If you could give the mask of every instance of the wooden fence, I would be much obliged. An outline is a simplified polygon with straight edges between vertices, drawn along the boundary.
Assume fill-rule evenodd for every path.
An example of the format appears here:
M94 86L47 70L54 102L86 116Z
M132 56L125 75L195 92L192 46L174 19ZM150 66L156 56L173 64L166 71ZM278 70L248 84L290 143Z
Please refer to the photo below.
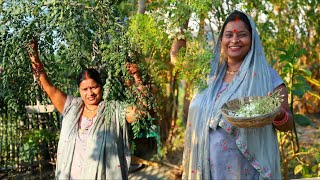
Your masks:
M29 172L32 173L36 170L40 170L40 174L43 166L55 163L56 157L58 137L59 130L61 126L60 121L60 116L53 107L52 105L48 106L42 106L38 104L34 106L26 106L26 112L24 116L8 109L7 105L1 107L0 116L0 173L6 175Z

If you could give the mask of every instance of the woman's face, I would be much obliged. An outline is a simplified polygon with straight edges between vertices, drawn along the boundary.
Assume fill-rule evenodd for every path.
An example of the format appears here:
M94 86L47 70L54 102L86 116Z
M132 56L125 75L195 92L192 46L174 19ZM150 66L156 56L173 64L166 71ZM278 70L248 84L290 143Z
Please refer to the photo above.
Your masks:
M251 47L251 33L246 27L243 21L239 20L235 20L237 21L230 21L225 27L222 38L221 43L221 45L223 49L224 54L228 57L228 61L243 61L245 57L249 51Z
M94 79L88 78L87 78L80 83L79 87L79 91L82 99L86 105L98 105L102 98L102 88Z

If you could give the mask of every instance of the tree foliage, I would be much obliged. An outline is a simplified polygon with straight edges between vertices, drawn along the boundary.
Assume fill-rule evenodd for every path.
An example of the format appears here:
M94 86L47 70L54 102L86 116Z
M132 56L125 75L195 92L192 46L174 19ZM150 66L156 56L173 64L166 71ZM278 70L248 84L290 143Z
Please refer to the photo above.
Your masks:
M148 106L143 106L142 103L138 103L139 108L146 113L141 114L141 121L132 124L136 136L140 129L147 129L151 125L144 125L151 119L150 110L156 107L152 94L148 92L145 97L138 91L135 85L129 87L125 85L125 81L133 81L126 68L126 63L133 63L140 64L140 72L144 84L150 84L151 80L148 76L147 68L139 58L139 54L129 40L127 32L127 15L131 13L126 8L129 2L112 0L108 1L43 1L39 0L37 1L1 1L0 21L1 25L0 31L1 47L0 53L1 61L1 77L0 81L1 93L1 99L8 105L10 109L20 114L25 114L25 105L35 104L36 96L39 88L34 81L29 60L26 53L27 43L33 38L37 38L39 45L40 57L45 66L46 71L49 77L56 86L71 95L77 95L77 89L75 79L82 68L93 67L99 70L105 83L104 88L104 99L108 101L113 100L123 101L128 104L135 104L142 101ZM43 94L44 104L51 103Z
M187 83L184 99L190 99L197 89L205 85L218 33L227 15L236 8L244 11L253 18L256 23L264 48L267 59L283 77L291 93L292 109L297 104L303 102L305 107L319 107L319 67L320 12L318 0L300 1L283 1L265 0L261 1L235 0L222 1L200 0L165 0L147 1L145 14L136 14L138 2L130 0L107 0L103 1L67 0L56 1L52 0L0 0L0 106L0 112L5 104L13 112L24 114L24 105L34 104L38 88L32 76L30 65L26 52L26 45L32 37L38 38L40 46L40 55L49 76L54 84L69 94L76 94L75 78L80 70L85 67L94 67L100 70L106 83L104 90L104 99L109 100L120 100L131 104L142 101L148 105L145 112L159 111L158 116L164 121L178 116L168 116L168 114L175 114L180 104L185 103L177 99L181 96L180 79ZM124 82L132 79L125 68L127 62L137 63L140 67L143 83L149 87L147 97L142 96L135 86L127 87ZM176 64L171 61L172 45L178 40L186 41L186 47L180 48ZM143 127L147 127L145 120L133 125L136 133ZM161 127L164 132L173 127L170 122ZM152 119L153 115L149 114L147 119ZM43 103L50 103L45 98ZM177 101L172 103L167 101Z

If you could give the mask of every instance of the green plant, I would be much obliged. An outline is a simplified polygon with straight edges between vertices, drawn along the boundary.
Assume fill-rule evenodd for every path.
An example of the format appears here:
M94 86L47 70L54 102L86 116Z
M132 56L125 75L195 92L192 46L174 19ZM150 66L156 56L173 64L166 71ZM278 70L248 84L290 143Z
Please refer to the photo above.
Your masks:
M303 154L303 156L302 157L298 156L296 157L297 163L293 165L295 165L294 170L294 174L296 175L301 174L303 178L319 177L320 175L320 150L319 152L320 147L311 147L309 148L301 148L301 154Z
M47 129L43 129L39 130L32 129L30 130L26 130L21 143L22 144L20 148L19 154L19 158L20 158L22 162L27 162L30 164L31 168L36 157L38 157L43 158L41 154L45 151L49 149L47 145L53 142L57 142L58 137L58 133L51 132Z
M297 124L305 126L311 125L310 119L305 116L301 114L296 114L294 111L293 106L296 101L299 101L307 91L312 91L310 86L305 79L311 77L311 72L307 69L302 67L299 63L300 58L307 52L300 48L297 43L293 43L289 45L288 49L281 48L280 51L283 53L279 55L279 62L283 64L281 71L289 91L290 96L289 97L290 109L293 114L294 124L293 133L289 132L285 133L278 132L278 137L280 148L280 154L282 162L282 172L285 180L288 178L288 167L290 162L295 158L299 159L299 157L304 156L309 156L314 154L314 151L310 151L298 152L303 149L299 145L299 141L295 123L299 123ZM307 176L308 172L306 164L300 162L295 168L295 173L303 173ZM309 165L313 168L314 168L314 165Z

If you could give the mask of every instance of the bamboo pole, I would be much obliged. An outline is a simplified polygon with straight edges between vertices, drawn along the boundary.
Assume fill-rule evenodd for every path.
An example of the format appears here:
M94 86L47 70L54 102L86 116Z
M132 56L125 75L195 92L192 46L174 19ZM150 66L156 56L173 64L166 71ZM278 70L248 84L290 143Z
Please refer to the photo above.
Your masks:
M17 131L21 130L17 127L19 127L18 122L21 117L17 117L19 118L15 118L14 125L14 144L13 142L14 146L14 165L16 170L19 171L19 155L18 148L19 150L18 146L19 142L18 144L19 140L19 132Z
M5 121L4 122L5 126L4 131L5 131L4 135L5 147L4 162L6 162L9 160L8 155L9 150L8 147L8 141L7 137L8 133L8 108L7 108L5 113L6 113L5 117ZM6 163L5 164L5 169L9 168L8 167L8 164Z
M20 118L19 128L20 126L19 131L19 144L18 142L19 147L23 146L22 145L22 142L23 132L25 128L25 120L27 119L22 118L21 120ZM21 172L22 170L21 162L19 161L21 161L19 157L18 161L18 165L19 167L18 172ZM19 148L18 150L18 154L19 153L21 149Z
M4 120L2 112L0 115L0 169L4 168L3 167L4 160L3 159L2 153L4 153L3 148L3 139L4 135L3 130L3 122Z
M9 129L8 127L9 131L9 138L8 136L9 144L9 159L11 166L10 168L13 168L14 161L13 150L13 128L14 128L12 123L13 119L14 119L12 114L11 114L9 119L11 120L9 122L8 120Z

